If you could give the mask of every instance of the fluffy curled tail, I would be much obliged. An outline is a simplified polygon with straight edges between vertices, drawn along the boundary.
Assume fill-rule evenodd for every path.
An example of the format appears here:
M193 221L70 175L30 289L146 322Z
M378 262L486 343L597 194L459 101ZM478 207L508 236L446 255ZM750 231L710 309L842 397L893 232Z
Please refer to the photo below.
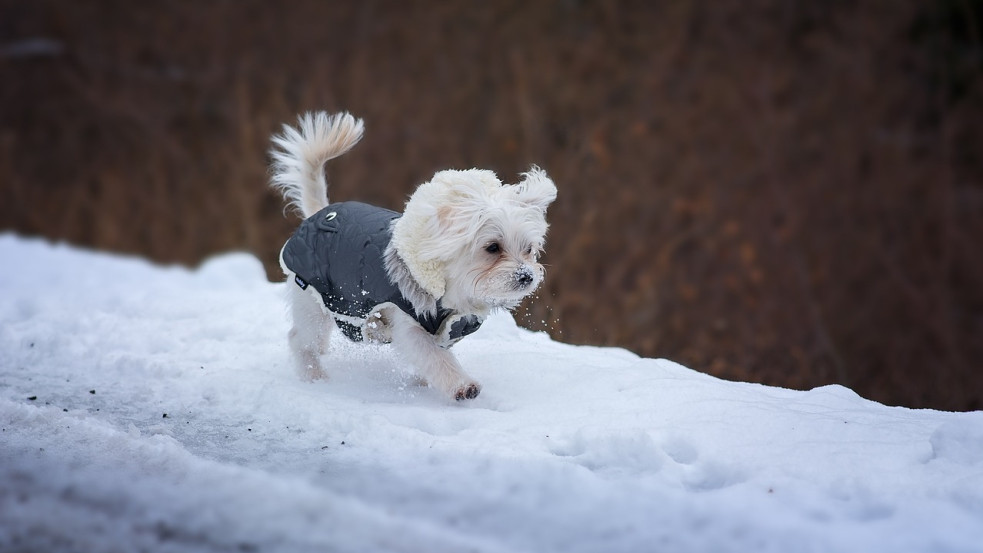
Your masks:
M347 152L362 138L364 128L363 121L345 112L332 115L319 111L299 115L297 127L284 124L282 133L272 138L274 146L270 152L273 161L272 168L271 186L282 194L289 206L306 218L328 205L327 184L324 172L324 163Z

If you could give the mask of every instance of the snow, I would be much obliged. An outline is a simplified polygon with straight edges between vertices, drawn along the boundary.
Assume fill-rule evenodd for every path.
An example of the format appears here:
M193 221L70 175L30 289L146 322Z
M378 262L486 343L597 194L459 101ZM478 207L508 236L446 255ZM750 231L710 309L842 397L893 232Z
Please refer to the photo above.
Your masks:
M454 349L466 369L484 385L479 399L458 404L419 384L389 348L346 343L339 335L325 361L332 379L310 384L298 380L287 358L284 283L268 283L259 261L246 254L222 254L192 271L0 233L0 353L0 551L92 552L375 551L435 552L806 551L983 552L983 412L951 413L890 407L863 399L844 387L828 386L805 392L720 380L665 360L641 358L622 349L573 346L517 327L510 315L498 314Z

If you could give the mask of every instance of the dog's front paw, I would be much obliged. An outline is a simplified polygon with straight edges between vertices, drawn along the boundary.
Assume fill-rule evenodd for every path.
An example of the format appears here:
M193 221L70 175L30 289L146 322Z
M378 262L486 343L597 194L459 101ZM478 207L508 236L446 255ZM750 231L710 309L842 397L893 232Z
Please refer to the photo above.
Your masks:
M455 393L455 400L459 401L475 399L480 393L481 387L478 383L471 382L459 388Z

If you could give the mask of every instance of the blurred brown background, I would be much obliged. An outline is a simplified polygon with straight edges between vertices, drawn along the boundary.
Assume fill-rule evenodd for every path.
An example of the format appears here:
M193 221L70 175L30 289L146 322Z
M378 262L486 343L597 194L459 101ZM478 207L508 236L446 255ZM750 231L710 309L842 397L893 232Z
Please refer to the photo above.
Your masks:
M438 2L0 0L0 229L192 265L217 252L247 249L261 258L275 280L277 249L299 221L282 216L283 202L266 188L268 136L305 109L348 110L367 120L366 138L354 151L329 165L333 199L359 199L398 209L411 190L441 168L491 168L510 183L533 162L543 166L558 183L560 197L551 209L547 285L518 314L519 322L571 343L620 345L646 356L666 357L717 376L799 388L839 382L886 404L961 410L983 407L983 46L983 1L833 0Z

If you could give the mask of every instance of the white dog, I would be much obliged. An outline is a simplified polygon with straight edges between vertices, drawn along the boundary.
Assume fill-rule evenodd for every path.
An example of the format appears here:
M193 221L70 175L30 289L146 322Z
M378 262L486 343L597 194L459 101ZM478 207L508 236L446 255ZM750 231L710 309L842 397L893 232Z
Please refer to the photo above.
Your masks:
M349 339L391 343L430 385L458 400L473 399L480 393L480 385L465 373L448 348L476 329L493 309L512 309L541 284L545 269L537 262L548 226L544 214L558 193L552 180L534 165L517 185L503 185L491 170L439 171L411 195L402 214L356 202L329 203L323 164L351 149L362 138L363 122L346 113L331 115L321 112L301 115L297 129L285 124L281 135L274 136L272 185L305 220L281 250L280 263L288 279L293 323L288 342L305 379L326 378L320 362L333 326L338 326Z

